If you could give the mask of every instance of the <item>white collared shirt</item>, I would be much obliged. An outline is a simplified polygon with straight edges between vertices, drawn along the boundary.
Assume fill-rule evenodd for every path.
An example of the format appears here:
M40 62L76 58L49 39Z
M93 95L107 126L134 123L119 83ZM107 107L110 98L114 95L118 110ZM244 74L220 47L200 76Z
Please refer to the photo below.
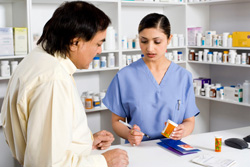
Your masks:
M71 78L76 68L69 58L65 59L57 55L55 57L48 54L39 46L32 51L28 56L24 58L15 71L9 82L7 92L1 109L3 126L6 140L11 150L13 156L25 167L97 167L108 166L103 155L91 155L92 145L92 135L87 123L86 115L75 85Z

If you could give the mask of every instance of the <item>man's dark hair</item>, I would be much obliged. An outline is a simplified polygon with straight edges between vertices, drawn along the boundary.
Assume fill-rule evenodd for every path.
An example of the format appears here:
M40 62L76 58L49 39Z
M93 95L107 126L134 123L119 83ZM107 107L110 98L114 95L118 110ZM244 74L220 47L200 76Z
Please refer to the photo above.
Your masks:
M66 2L61 5L55 11L51 19L45 24L41 38L38 40L37 44L41 44L42 48L48 53L54 56L55 53L58 52L65 58L69 52L69 48L74 38L80 38L85 41L89 41L95 36L98 31L102 31L106 30L108 26L111 22L108 16L102 11L93 5L89 3L81 1L74 1L72 2Z
M139 33L143 30L147 28L160 28L167 37L168 38L170 37L171 31L170 33L171 29L170 23L168 19L165 15L164 15L156 13L153 13L146 15L141 21L139 25L138 30Z

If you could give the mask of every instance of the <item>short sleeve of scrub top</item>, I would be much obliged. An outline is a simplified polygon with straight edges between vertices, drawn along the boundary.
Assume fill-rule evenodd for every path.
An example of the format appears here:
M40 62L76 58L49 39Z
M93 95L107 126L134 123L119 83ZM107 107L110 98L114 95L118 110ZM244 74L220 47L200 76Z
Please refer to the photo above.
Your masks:
M160 84L158 84L151 72L142 59L139 60L120 70L113 79L108 89L103 102L110 111L121 117L127 118L128 123L138 125L144 133L148 134L153 139L163 138L161 131L165 128L165 123L169 119L179 124L185 119L198 115L199 111L195 103L195 99L192 81L192 74L185 69L172 62L171 63ZM145 136L142 140L149 140Z

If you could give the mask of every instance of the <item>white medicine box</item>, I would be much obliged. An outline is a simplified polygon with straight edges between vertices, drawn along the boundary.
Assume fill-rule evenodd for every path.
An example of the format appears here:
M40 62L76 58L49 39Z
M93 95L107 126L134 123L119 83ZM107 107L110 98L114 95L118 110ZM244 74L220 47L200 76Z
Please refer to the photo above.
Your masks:
M14 33L14 49L15 55L20 55L27 54L28 50L28 46L27 33L27 28L14 27L13 29Z
M12 27L8 27L4 28L0 28L0 56L7 56L14 55L13 38L13 31Z

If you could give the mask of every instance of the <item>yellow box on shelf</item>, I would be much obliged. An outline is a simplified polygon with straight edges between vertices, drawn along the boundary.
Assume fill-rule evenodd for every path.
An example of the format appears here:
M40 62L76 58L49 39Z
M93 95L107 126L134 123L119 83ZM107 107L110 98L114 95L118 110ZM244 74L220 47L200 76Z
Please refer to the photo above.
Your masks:
M28 45L27 32L27 28L23 27L15 27L13 28L14 38L14 49L15 55L26 54L27 54L28 50Z
M233 32L233 47L250 47L250 32Z

